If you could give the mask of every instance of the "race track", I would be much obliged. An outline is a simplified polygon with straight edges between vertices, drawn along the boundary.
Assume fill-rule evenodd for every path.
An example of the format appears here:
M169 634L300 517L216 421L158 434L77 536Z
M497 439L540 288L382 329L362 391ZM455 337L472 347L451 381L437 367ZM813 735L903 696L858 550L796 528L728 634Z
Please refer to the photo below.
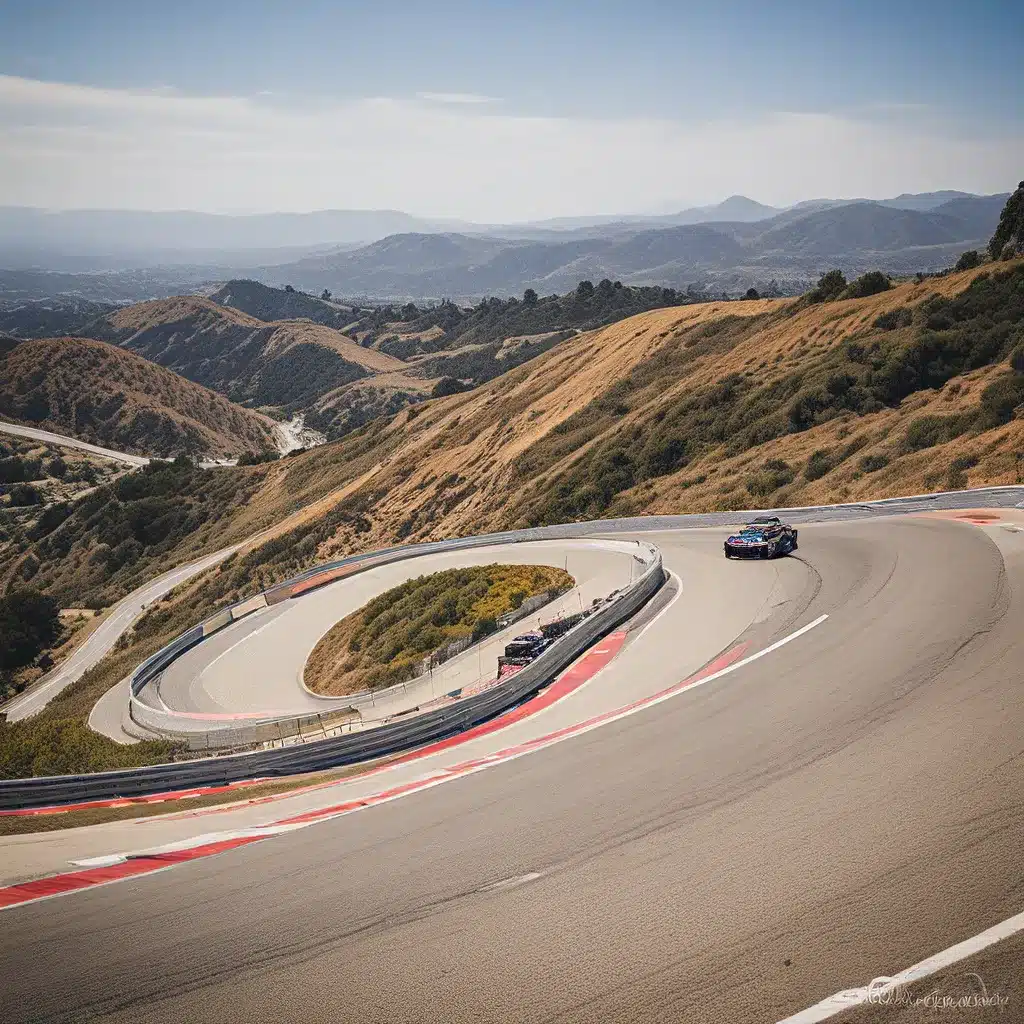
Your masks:
M544 607L541 617L547 619L581 610L614 590L628 585L636 567L633 557L638 549L634 541L574 541L525 543L432 554L381 566L322 588L302 598L268 607L229 626L171 664L155 686L156 697L143 691L145 701L193 715L239 715L263 712L284 715L313 714L350 703L347 699L328 700L311 693L303 687L303 670L308 655L331 626L380 594L416 576L458 568L491 564L544 564L567 568L578 584L571 592ZM495 675L498 656L509 638L535 624L539 616L533 614L440 667L432 676L373 711L378 714L415 705L419 689L421 700ZM194 723L197 730L207 728L206 719ZM185 729L191 722L185 718L178 724Z
M591 680L534 716L382 772L271 802L1 840L4 882L67 869L69 860L151 848L206 833L268 824L420 780L459 763L477 767L419 791L164 872L3 911L4 1021L108 1017L115 1020L500 1021L777 1021L837 992L911 965L1024 909L1020 867L1024 862L1024 534L1020 512L1004 511L987 524L912 517L801 526L798 556L767 563L725 562L721 530L642 534L662 551L671 582L632 625L618 654ZM744 658L720 676L489 766L481 759L657 694L708 663ZM993 947L1004 963L1021 945ZM1024 1015L1024 992L1017 988L1014 1017Z

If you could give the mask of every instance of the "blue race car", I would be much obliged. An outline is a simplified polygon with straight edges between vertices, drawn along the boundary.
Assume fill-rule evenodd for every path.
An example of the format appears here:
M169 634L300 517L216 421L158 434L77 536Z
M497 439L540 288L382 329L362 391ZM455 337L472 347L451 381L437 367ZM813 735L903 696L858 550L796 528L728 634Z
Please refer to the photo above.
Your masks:
M789 554L798 548L798 530L784 523L777 516L762 516L755 519L725 541L724 546L725 557L766 559Z

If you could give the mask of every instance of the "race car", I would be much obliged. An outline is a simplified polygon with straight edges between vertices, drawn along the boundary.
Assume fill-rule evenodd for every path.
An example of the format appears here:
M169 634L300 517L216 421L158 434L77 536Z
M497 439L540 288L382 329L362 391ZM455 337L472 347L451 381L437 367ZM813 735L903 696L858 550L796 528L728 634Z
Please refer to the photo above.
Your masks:
M741 529L739 533L728 537L724 544L725 557L750 558L766 559L789 554L798 548L798 530L786 524L777 516L762 516L756 518Z

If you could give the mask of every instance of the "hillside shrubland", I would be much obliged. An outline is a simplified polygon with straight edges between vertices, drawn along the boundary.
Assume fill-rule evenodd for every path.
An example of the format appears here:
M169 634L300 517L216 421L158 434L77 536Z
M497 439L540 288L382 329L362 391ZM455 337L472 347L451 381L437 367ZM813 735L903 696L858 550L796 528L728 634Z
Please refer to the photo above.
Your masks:
M12 556L6 568L7 581L22 581L55 597L62 607L103 608L161 571L169 553L177 557L206 550L222 519L227 519L251 498L263 481L264 466L247 469L199 469L185 459L169 463L156 462L124 475L111 484L100 486L76 501L48 505L28 532L21 556Z
M520 606L526 598L548 591L563 591L575 585L572 577L561 569L539 565L494 565L448 570L415 578L378 596L358 611L341 620L320 640L306 664L305 683L318 693L336 695L386 687L417 676L425 656L452 640L479 639L496 630L496 618Z

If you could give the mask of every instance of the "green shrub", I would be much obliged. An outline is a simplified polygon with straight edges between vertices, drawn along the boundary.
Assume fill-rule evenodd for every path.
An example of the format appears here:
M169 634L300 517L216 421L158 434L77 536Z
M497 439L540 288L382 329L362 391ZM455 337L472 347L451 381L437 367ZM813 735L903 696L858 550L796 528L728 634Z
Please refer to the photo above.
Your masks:
M0 673L7 673L32 664L42 651L52 646L64 632L59 616L59 604L52 598L30 589L13 589L0 597L0 660Z
M999 378L983 390L980 401L977 424L978 428L984 430L1008 423L1024 404L1024 374L1010 373Z
M905 446L912 451L920 450L950 441L971 429L973 418L970 414L957 414L947 415L928 415L919 417L911 421L907 426L904 438Z
M881 314L874 320L873 325L881 329L889 331L912 325L913 319L913 315L911 310L905 307L900 308L887 311Z
M844 274L837 268L821 275L817 286L808 296L811 303L818 303L830 301L838 298L847 287L847 282Z
M892 283L889 277L878 270L865 273L850 284L843 293L842 298L864 298L891 289Z
M450 376L444 376L437 381L431 392L431 397L443 397L467 391L472 389L472 384L464 384L459 380Z
M30 484L24 483L14 484L10 491L10 505L14 507L26 507L40 504L42 499L39 490Z
M982 259L977 250L967 250L960 255L954 268L955 271L963 271L973 269L981 265Z
M863 457L859 463L859 469L865 473L870 473L878 471L889 465L889 458L883 454L870 454Z
M946 483L949 490L962 490L968 486L966 471L978 464L979 460L976 456L962 456L953 460L948 470Z
M804 470L804 477L809 481L814 481L824 476L832 469L834 464L830 452L822 449L814 451L809 457Z
M770 459L765 462L761 471L748 479L746 486L747 492L756 497L764 497L793 481L795 474L791 467L781 459Z

